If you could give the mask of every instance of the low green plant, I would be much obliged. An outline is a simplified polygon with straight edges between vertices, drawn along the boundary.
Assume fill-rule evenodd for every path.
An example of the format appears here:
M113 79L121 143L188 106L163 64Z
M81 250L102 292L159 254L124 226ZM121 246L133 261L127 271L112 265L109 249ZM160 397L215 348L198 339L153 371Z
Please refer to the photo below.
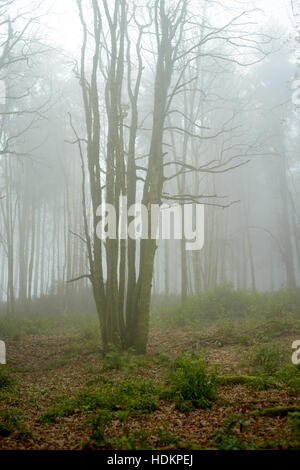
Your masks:
M86 424L92 427L92 434L90 440L93 445L98 448L103 447L108 449L109 443L106 434L107 427L112 421L113 417L111 412L107 410L100 410L91 415L86 419L85 424Z
M287 355L283 347L276 343L267 343L257 348L256 348L250 357L250 365L252 366L252 370L254 374L260 374L271 375L275 374L286 359Z
M217 385L243 385L248 386L256 390L266 390L270 388L278 388L279 384L275 377L262 375L263 376L217 376Z
M190 356L178 357L173 361L166 397L174 400L178 409L185 412L195 408L201 408L205 409L211 407L213 403L217 398L217 371L209 372L207 370L207 366L201 358Z
M269 408L257 409L250 412L251 415L256 416L280 417L282 418L287 416L291 413L298 412L300 412L300 406L294 405L296 406L290 405L288 406L275 406L271 408Z
M241 414L236 415L230 414L228 418L224 422L222 428L215 432L212 436L213 439L217 445L218 450L244 450L248 448L247 444L243 441L241 437L244 430L249 427L244 418Z
M75 407L75 402L72 400L68 400L64 398L60 398L62 399L58 399L59 403L57 406L49 408L39 419L38 421L42 424L50 424L56 422L58 418L65 417L69 416L74 414L76 408Z
M300 364L296 365L292 364L290 364L280 368L279 369L276 374L276 377L288 387L290 392L298 392L300 389Z
M148 444L148 433L144 431L138 431L130 432L130 431L125 424L128 417L128 413L120 412L118 414L118 420L123 423L124 431L119 436L112 439L109 438L108 429L113 420L116 416L111 412L107 410L98 410L97 412L93 413L85 420L85 424L92 427L92 433L88 441L83 445L82 449L105 449L128 450L148 450L151 448Z
M165 425L163 428L158 429L157 434L158 439L159 439L158 443L159 447L175 446L179 446L179 438L174 435Z
M227 344L238 344L249 345L257 341L268 341L286 334L300 332L300 321L299 317L300 301L300 292L294 289L283 288L275 292L260 292L243 289L234 289L230 282L197 296L189 296L182 305L178 299L178 303L154 302L152 309L152 324L156 327L166 326L171 327L194 327L201 326L202 331L213 324L215 341ZM201 339L206 339L206 333Z
M104 363L102 371L117 370L121 371L125 373L131 372L133 369L144 368L147 364L147 358L143 356L134 354L134 351L119 352L121 351L112 351L106 354Z
M0 436L4 437L8 436L14 432L17 431L22 432L20 431L24 428L21 410L15 409L11 410L11 409L7 410L0 410Z
M292 434L294 438L300 439L300 412L293 412L288 414L288 422L290 425Z
M0 366L0 389L1 391L5 389L10 389L14 386L15 382L11 374L6 370L4 370L4 368Z
M151 448L147 441L149 437L147 432L142 430L131 432L130 433L122 434L116 438L112 440L110 444L112 449L123 450L150 450Z
M61 397L57 406L49 409L40 417L40 422L45 424L55 422L58 418L74 414L76 410L87 413L102 410L106 410L115 414L126 411L131 414L146 414L156 409L157 405L158 392L154 383L150 380L146 381L139 379L134 381L126 379L116 383L108 382L102 384L100 388L84 388L78 392L75 396L70 399Z

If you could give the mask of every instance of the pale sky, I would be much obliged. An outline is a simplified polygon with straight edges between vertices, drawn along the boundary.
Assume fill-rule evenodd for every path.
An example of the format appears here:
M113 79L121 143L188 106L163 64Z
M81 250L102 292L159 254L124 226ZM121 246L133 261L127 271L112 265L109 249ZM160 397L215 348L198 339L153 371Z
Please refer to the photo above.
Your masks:
M48 0L51 6L51 13L47 18L47 30L50 37L55 43L61 45L72 54L79 50L81 43L81 27L78 18L76 0ZM252 0L248 2L244 1L250 6L259 8L264 11L263 15L258 13L257 18L258 23L262 24L268 22L272 19L276 20L288 31L294 28L292 11L291 6L291 0ZM225 2L227 8L230 1L227 0Z

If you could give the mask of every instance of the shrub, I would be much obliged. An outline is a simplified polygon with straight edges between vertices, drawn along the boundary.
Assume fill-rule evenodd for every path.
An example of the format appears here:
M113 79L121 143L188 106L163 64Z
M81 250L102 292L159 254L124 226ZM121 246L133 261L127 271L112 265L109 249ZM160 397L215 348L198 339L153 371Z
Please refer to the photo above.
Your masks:
M134 351L128 351L124 352L116 351L112 351L106 354L104 363L102 371L114 370L112 369L123 371L121 372L127 373L134 369L142 368L146 366L146 358L140 355L134 354Z
M243 450L247 449L247 445L241 438L244 429L248 428L249 426L245 421L242 415L241 414L237 415L229 415L228 419L224 421L222 428L215 432L212 436L218 447L218 450ZM237 432L236 427L239 427Z
M20 410L1 410L0 413L0 436L6 437L12 433L17 430L21 430L23 428L23 424L21 412Z
M253 367L254 373L262 373L268 375L274 374L283 363L285 359L286 355L284 350L281 345L279 345L276 343L268 343L270 344L265 344L255 350L250 359L250 363Z
M300 390L300 364L296 365L293 364L289 364L288 366L282 367L277 371L276 376L279 380L287 385L291 392L296 392Z
M86 419L85 423L92 427L91 441L94 447L103 447L107 448L109 443L106 437L106 431L107 427L111 422L113 417L110 411L104 410L100 410L93 414Z
M292 434L292 436L296 438L296 439L300 439L300 412L293 412L288 414L288 421L290 425Z
M197 407L205 409L211 407L213 403L217 398L217 376L216 371L209 373L207 372L206 365L202 359L191 357L179 357L174 361L170 378L169 389L167 395L175 401L178 408L183 411L189 411L192 407Z
M68 401L63 398L59 400L60 402L56 407L52 407L47 410L39 419L40 424L48 424L56 422L57 419L61 417L68 416L74 414L76 407L75 408L76 403L72 399Z
M124 434L122 434L116 438L112 440L111 445L112 449L125 450L152 450L148 443L148 432L141 430L137 431L131 432Z
M10 389L14 384L14 380L10 374L6 371L5 372L1 366L0 368L0 390L6 389Z
M297 321L297 328L300 329L298 313L300 309L300 295L299 291L288 288L284 288L274 292L260 292L243 289L239 289L235 290L231 282L196 296L189 296L183 304L177 303L172 305L162 303L155 306L151 316L153 324L157 326L166 325L173 327L183 327L206 321L206 322L246 320L253 319L255 323L250 326L254 333L258 335L261 339L280 336L284 333L295 332L295 321ZM239 333L241 334L241 327Z

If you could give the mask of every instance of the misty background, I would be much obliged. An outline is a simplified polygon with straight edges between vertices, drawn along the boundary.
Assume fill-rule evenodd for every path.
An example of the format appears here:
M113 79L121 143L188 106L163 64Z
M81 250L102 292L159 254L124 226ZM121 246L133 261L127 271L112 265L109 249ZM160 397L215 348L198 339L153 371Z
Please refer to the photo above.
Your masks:
M218 2L202 1L189 3L199 32L219 27L241 12L249 10L245 20L230 29L230 39L220 37L201 46L201 53L185 70L188 91L175 95L164 136L165 168L166 179L163 190L166 203L170 194L183 200L185 195L199 195L197 201L205 204L205 243L201 252L187 252L182 241L160 241L156 253L152 295L173 299L208 291L219 285L230 283L236 288L259 290L275 290L284 285L300 287L300 204L299 111L292 101L291 83L298 77L295 43L292 37L294 26L289 2L256 2L238 2ZM0 107L0 309L10 314L41 308L49 311L94 310L92 291L88 277L71 283L66 281L82 276L89 270L82 209L82 163L74 128L84 148L86 133L78 67L82 35L75 2L21 1L0 3L0 79L6 83L6 103ZM142 182L151 135L151 122L155 65L154 40L150 31L144 41L142 50L143 70L138 101L138 131L136 143L140 182L137 187L137 201L142 199ZM98 84L101 127L100 161L105 159L108 123L105 107L105 82L106 64L102 61ZM128 151L131 108L126 91L125 79L122 124L125 151ZM132 74L136 74L137 58L134 49L138 33L133 19L129 27L132 54ZM210 170L180 172L180 165L174 161ZM87 191L86 198L88 224L92 226L92 203ZM179 66L174 72L174 82L180 73ZM86 18L90 18L89 7L86 2ZM135 2L141 9L144 2ZM193 38L193 31L186 47Z

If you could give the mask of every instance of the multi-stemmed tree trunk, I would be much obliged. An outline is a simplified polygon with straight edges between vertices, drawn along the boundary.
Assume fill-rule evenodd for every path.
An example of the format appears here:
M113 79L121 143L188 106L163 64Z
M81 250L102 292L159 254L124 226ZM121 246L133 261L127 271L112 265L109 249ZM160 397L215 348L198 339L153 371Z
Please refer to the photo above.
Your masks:
M138 60L138 70L135 83L132 90L132 76L130 60L130 43L128 37L128 5L126 1L115 0L112 14L106 0L103 0L103 12L99 7L98 2L92 0L92 7L94 22L94 54L90 84L87 83L86 62L88 31L82 7L82 2L78 0L77 4L83 31L83 40L80 69L79 73L85 111L87 135L87 158L88 178L93 210L93 237L90 236L87 221L85 194L86 188L85 164L83 158L83 152L80 145L83 173L83 207L86 237L90 267L89 277L92 283L95 300L100 322L104 351L110 347L133 347L139 353L145 352L148 338L150 301L156 245L156 240L150 237L140 241L138 274L136 271L136 240L128 240L126 253L126 244L124 240L108 238L105 243L106 263L106 282L104 282L102 243L96 235L97 209L103 201L114 206L118 222L120 213L119 200L120 196L128 196L129 206L137 201L136 143L138 120L137 105L143 67L141 53L141 43L144 26L139 25L136 19L138 38L136 49ZM149 209L153 203L160 205L164 180L163 163L163 139L166 115L170 102L168 94L186 11L186 1L181 1L175 12L167 11L164 0L154 2L154 9L157 52L152 111L153 115L150 145L142 198L142 203ZM103 16L107 22L110 41L110 52L107 59L105 82L105 98L107 129L107 144L104 164L100 165L100 120L98 82L98 71L100 63ZM123 130L124 108L122 104L123 84L125 80L125 56L127 56L127 86L131 113L127 158L125 154ZM102 183L101 172L105 174L105 198L101 190ZM148 230L151 234L151 214L149 210Z
M124 348L133 348L139 353L145 353L148 339L150 302L154 265L157 243L152 233L151 205L160 206L163 200L171 200L181 204L186 202L193 203L214 195L203 195L198 193L183 195L186 172L224 172L228 162L214 161L200 165L196 157L194 165L187 162L188 142L194 138L200 139L198 117L193 114L193 97L182 113L178 124L173 127L183 137L183 155L174 161L166 160L166 137L172 135L172 125L166 126L167 117L173 113L172 104L182 92L188 94L193 90L195 77L186 76L186 70L197 57L208 54L202 48L214 39L230 44L227 40L236 21L237 29L243 12L218 29L204 24L196 25L188 20L188 1L168 2L164 0L152 0L142 7L142 15L132 2L117 0L108 4L108 0L91 0L92 29L88 23L82 1L76 0L83 33L80 64L77 71L82 93L85 114L86 138L80 138L70 115L70 123L79 147L82 169L82 207L90 272L69 281L74 281L85 277L90 279L99 318L104 352L111 347ZM145 156L138 155L138 131L138 103L140 95L142 74L149 57L155 57L153 65L154 84L149 112L151 119L149 146ZM129 207L139 200L148 210L148 238L126 241L119 236L119 217L124 212L119 205L120 197L126 197ZM116 218L116 238L108 236L104 242L97 237L97 226L101 204L114 206ZM189 261L182 241L182 297L186 297L189 283ZM162 190L166 181L179 176L180 182L179 195L170 196ZM130 40L129 28L135 27L136 46L134 60ZM92 229L90 230L88 201L90 196L92 211ZM216 283L217 273L210 272L208 283ZM175 175L165 174L166 165L170 168L175 167ZM100 87L104 90L104 103L100 91ZM198 272L197 285L199 290L200 276ZM189 30L194 27L195 37ZM132 220L132 216L126 219L129 224ZM213 212L212 226L216 217ZM217 57L213 51L211 57Z

